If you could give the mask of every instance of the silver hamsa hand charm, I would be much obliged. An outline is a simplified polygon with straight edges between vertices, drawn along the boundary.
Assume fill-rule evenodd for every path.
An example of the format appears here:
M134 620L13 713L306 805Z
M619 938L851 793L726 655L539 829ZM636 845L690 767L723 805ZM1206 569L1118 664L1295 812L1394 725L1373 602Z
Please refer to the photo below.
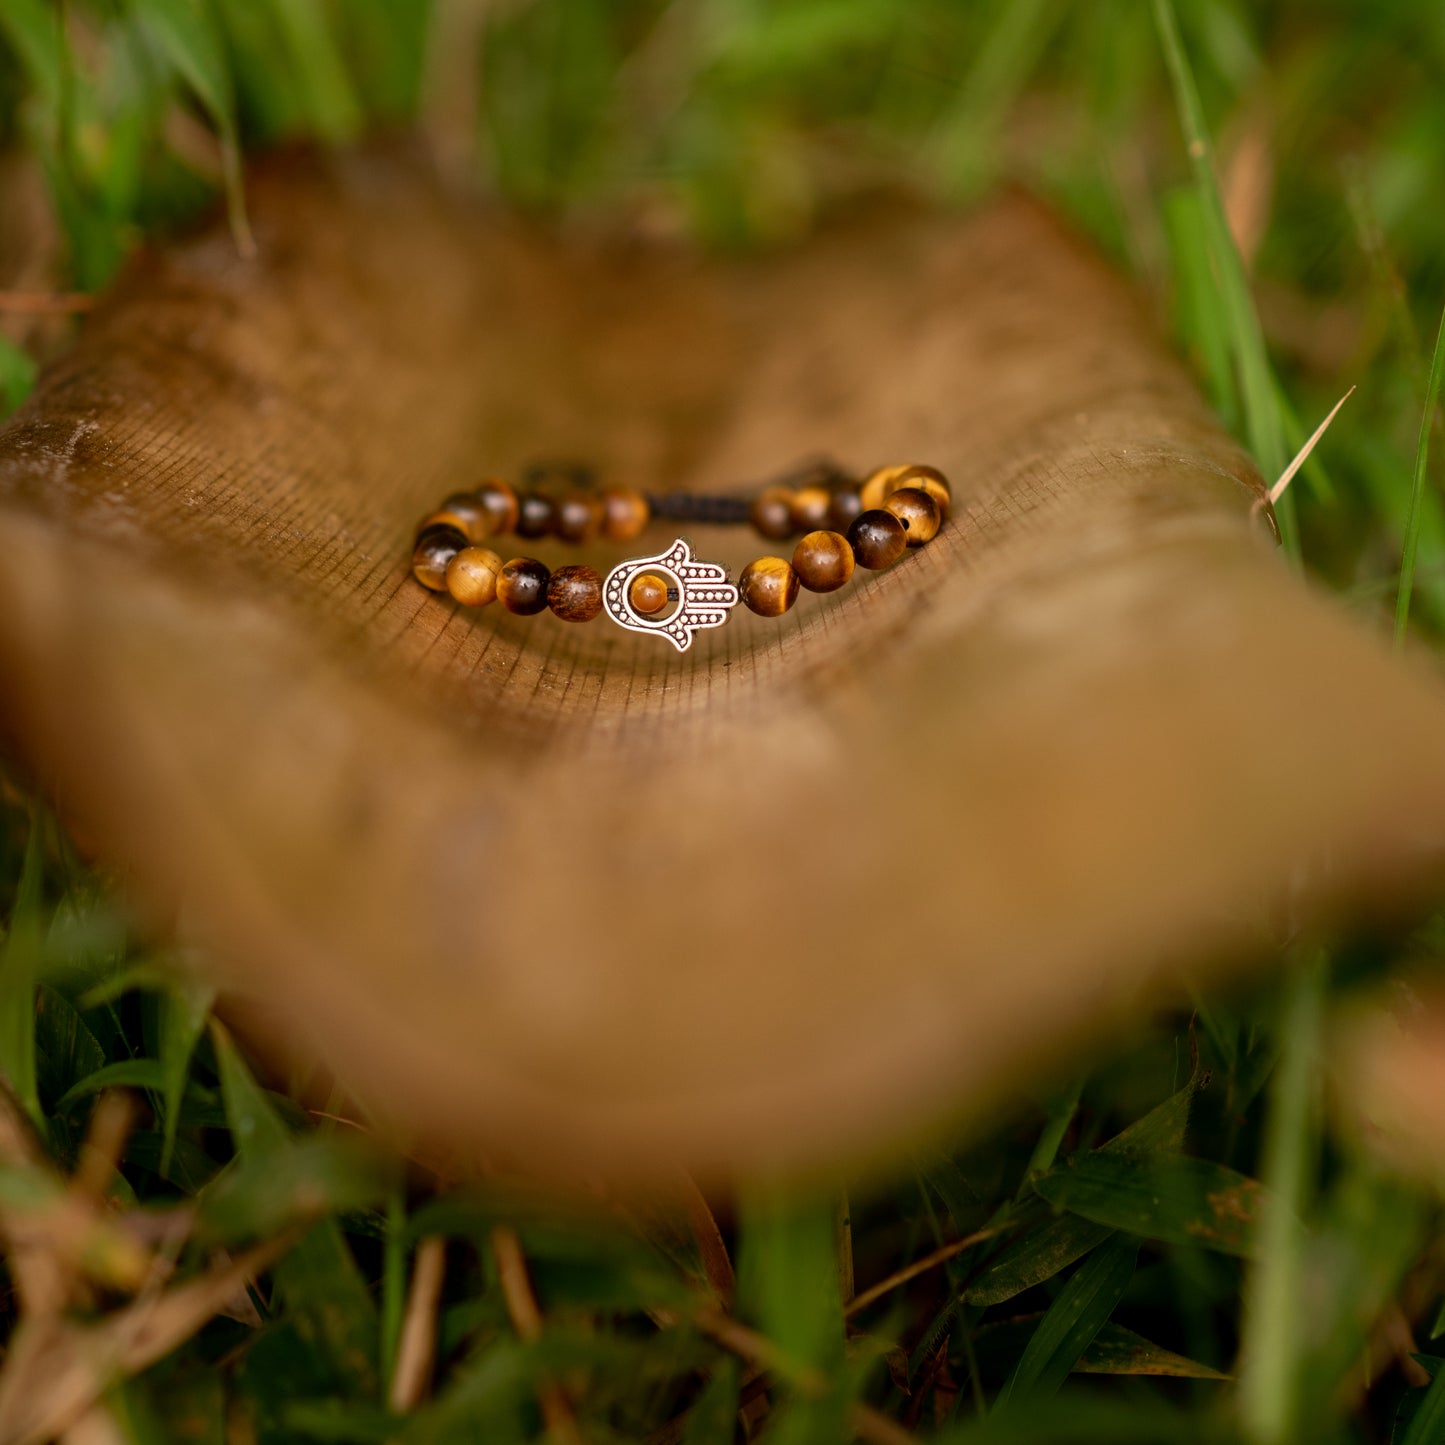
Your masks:
M665 637L681 652L691 647L695 632L723 625L739 599L738 588L729 582L726 569L720 565L696 560L687 541L679 537L664 553L622 562L609 574L604 585L603 604L609 616L623 628ZM675 591L678 605L670 614L655 617L642 614L633 607L630 594L633 580L644 572L658 573L668 585L670 599Z

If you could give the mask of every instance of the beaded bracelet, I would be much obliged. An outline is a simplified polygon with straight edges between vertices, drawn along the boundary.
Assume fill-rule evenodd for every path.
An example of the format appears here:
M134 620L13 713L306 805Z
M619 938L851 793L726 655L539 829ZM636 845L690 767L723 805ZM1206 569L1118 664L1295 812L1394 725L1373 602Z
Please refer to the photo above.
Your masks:
M879 571L935 537L950 506L950 486L940 471L924 465L895 465L875 470L859 482L830 467L811 468L801 485L771 484L752 498L674 493L652 495L621 486L596 491L579 486L557 501L538 489L519 492L504 481L488 480L474 491L454 494L418 525L412 560L413 576L426 587L475 608L499 601L508 611L525 617L549 610L566 622L586 622L605 612L623 628L662 636L683 652L699 631L724 624L739 599L756 615L780 616L792 607L801 588L824 594L846 585L857 567ZM588 565L567 565L554 570L530 557L507 560L485 543L512 533L530 540L552 535L575 545L600 537L613 542L634 542L651 522L664 520L709 523L749 523L765 538L781 541L802 532L790 559L765 555L746 565L734 586L724 566L696 559L688 541L680 536L664 551L622 562L604 578Z

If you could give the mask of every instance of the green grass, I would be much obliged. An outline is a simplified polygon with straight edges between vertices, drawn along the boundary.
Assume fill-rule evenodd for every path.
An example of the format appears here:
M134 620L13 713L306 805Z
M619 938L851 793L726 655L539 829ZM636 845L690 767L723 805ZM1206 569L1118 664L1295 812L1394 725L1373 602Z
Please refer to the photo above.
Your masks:
M263 1088L176 960L133 937L106 883L77 861L42 807L0 806L0 1060L36 1148L0 1170L0 1212L57 1196L107 1087L129 1090L139 1109L109 1190L128 1208L194 1211L171 1245L182 1281L261 1240L295 1241L251 1296L252 1319L211 1318L163 1360L111 1383L105 1403L127 1441L225 1440L228 1417L271 1442L537 1440L561 1397L584 1438L728 1445L742 1407L772 1441L830 1441L888 1420L945 1442L1442 1441L1445 1407L1429 1324L1440 1310L1439 1195L1395 1178L1320 1115L1324 1020L1405 957L1437 967L1445 926L1408 937L1295 941L1279 989L1198 1000L1197 1015L1159 1018L1085 1076L1054 1079L985 1137L922 1157L890 1186L851 1192L852 1260L839 1258L836 1197L741 1197L721 1209L746 1337L719 1342L703 1257L679 1220L644 1227L598 1209L564 1212L499 1184L452 1189ZM1281 512L1290 553L1378 629L1438 649L1445 626L1445 532L1437 400L1445 367L1445 20L1417 1L1162 0L912 0L539 0L489 11L470 55L428 45L429 4L379 0L0 0L0 136L40 164L65 246L66 285L101 288L142 236L160 236L223 203L240 247L248 245L241 156L288 138L335 144L421 118L475 160L477 184L541 214L644 205L719 248L752 249L790 241L855 185L891 175L955 205L1012 181L1044 195L1138 281L1224 420L1253 451L1268 481L1347 387L1358 386ZM417 1243L447 1240L435 1385L404 1419L388 1411ZM1243 135L1263 136L1275 177L1255 249L1243 255L1228 225L1234 158ZM1381 1317L1407 1299L1432 1387L1411 1387L1391 1368L1348 1390ZM496 1226L516 1228L546 1324L540 1341L516 1332L497 1263ZM121 1307L125 1243L100 1220L86 1239L96 1307ZM850 1316L838 1282L852 1267L859 1289L972 1234L986 1235ZM14 325L0 345L0 409L20 403L37 366Z

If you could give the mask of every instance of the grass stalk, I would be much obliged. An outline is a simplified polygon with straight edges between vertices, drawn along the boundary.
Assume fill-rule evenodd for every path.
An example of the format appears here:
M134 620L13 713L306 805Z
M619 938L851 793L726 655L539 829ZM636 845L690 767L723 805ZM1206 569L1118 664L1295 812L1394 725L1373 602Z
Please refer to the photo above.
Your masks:
M1316 1150L1320 1040L1326 980L1323 956L1318 954L1291 970L1285 984L1278 1034L1284 1043L1270 1091L1261 1177L1268 1194L1260 1213L1257 1257L1246 1289L1239 1380L1239 1410L1246 1437L1256 1445L1282 1445L1295 1438L1300 1412L1301 1346L1300 1307L1305 1241L1301 1218L1309 1195Z
M1430 370L1425 406L1419 432L1409 508L1406 521L1395 616L1394 645L1397 655L1402 651L1405 643L1423 513L1430 433L1434 415L1438 406L1445 369L1445 313L1442 313Z

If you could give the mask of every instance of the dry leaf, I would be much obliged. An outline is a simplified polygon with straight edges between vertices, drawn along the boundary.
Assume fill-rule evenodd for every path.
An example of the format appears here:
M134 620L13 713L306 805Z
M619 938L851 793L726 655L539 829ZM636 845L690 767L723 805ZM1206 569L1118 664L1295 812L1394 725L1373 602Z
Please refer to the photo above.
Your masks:
M710 1176L888 1153L939 1119L980 1120L1030 1067L1104 1028L1168 970L1260 950L1268 907L1302 875L1301 916L1408 901L1437 880L1445 802L1445 699L1295 580L1248 520L1262 488L1116 278L1031 203L1011 198L970 219L935 216L883 197L795 252L727 264L658 243L548 234L450 198L404 155L276 162L251 184L260 262L241 262L221 226L135 263L0 442L0 679L13 746L153 904L201 919L226 981L255 995L377 1115L527 1165L670 1178L678 1162ZM411 526L446 491L545 457L581 458L644 488L742 489L817 452L853 466L928 460L953 477L960 506L938 541L895 568L771 621L742 614L685 655L612 627L460 611L407 578ZM700 553L737 565L764 549L754 539L696 529Z

